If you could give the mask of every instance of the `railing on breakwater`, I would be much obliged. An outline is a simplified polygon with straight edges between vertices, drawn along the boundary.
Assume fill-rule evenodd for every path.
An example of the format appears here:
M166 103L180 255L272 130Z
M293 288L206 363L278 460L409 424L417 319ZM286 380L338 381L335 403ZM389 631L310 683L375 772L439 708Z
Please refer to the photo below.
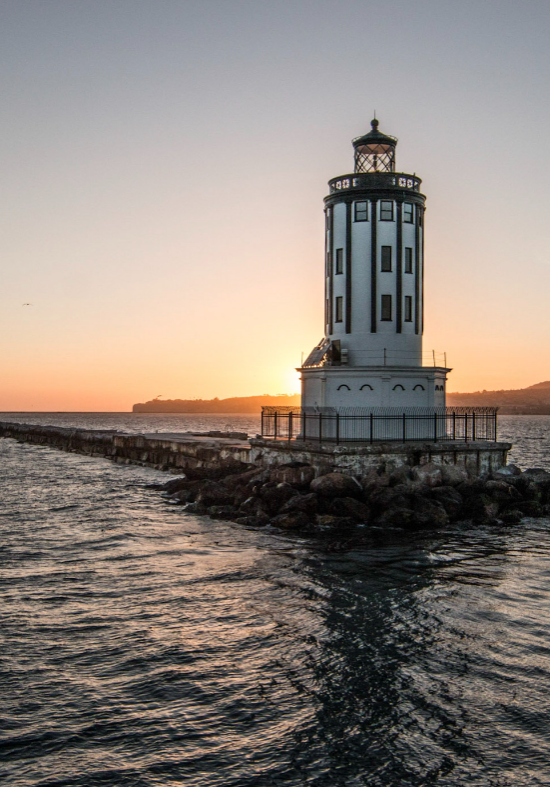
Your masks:
M428 411L422 408L410 409L404 412L394 408L375 408L369 411L357 408L342 408L338 410L330 408L263 407L261 418L261 436L266 439L339 444L346 443L356 443L428 441L438 442L449 441L497 441L497 408L483 407L467 408L455 407L441 408Z

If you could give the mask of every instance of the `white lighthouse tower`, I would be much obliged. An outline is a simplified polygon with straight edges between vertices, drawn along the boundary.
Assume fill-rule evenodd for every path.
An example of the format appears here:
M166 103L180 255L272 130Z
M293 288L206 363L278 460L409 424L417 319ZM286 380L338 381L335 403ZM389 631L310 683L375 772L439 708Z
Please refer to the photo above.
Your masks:
M348 408L372 411L391 408L401 411L440 410L445 407L446 363L432 352L423 365L422 338L424 323L424 229L425 197L420 191L421 180L414 175L394 171L397 139L378 131L378 121L374 118L371 131L353 141L355 156L354 172L329 180L329 194L325 199L326 230L325 277L325 335L301 366L303 410L342 411Z

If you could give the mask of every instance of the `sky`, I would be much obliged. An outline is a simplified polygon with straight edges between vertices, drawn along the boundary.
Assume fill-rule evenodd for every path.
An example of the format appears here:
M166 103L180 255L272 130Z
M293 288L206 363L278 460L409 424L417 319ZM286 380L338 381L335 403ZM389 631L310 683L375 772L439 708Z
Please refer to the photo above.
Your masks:
M155 398L208 398L299 391L296 367L323 335L323 202L329 179L353 170L351 139L369 130L374 109L382 131L398 137L397 170L419 174L426 197L426 328L423 350L447 351L450 392L520 387L550 379L550 101L549 0L384 0L2 0L0 6L1 170L0 410L130 410L133 403Z

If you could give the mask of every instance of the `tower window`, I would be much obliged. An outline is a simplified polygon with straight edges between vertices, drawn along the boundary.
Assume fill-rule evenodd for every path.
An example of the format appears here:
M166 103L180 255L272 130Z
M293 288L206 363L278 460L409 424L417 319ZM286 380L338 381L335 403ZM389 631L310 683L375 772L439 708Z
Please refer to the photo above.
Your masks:
M403 219L404 223L413 223L413 214L414 208L412 203L405 202L403 208Z
M335 274L343 274L343 248L336 249Z
M380 203L380 221L393 221L393 201L388 201L382 200Z
M412 251L413 253L412 247L405 247L405 270L404 268L405 273L413 273L413 256Z
M392 321L392 295L381 295L381 321Z
M404 322L412 322L412 296L405 296L404 303Z
M328 208L326 212L326 227L327 231L331 230L332 228L332 213L331 208Z
M392 246L381 246L381 272L392 272Z
M355 221L357 222L364 221L368 221L368 204L365 200L365 202L355 202Z
M335 303L335 322L343 322L343 296L337 296Z
M423 225L423 212L422 210L418 210L418 224L421 228Z

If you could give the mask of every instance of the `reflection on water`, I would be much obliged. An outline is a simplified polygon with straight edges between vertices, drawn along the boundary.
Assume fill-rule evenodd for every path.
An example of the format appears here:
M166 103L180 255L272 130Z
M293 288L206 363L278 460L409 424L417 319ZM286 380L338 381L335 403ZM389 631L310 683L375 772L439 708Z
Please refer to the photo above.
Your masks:
M0 772L10 786L181 785L219 787L367 785L371 787L438 785L546 785L550 749L547 692L550 664L550 522L536 519L510 529L452 527L446 533L410 535L371 530L369 546L348 554L325 554L313 540L287 537L273 530L249 531L233 524L187 515L144 485L162 474L158 472L1 440L3 503L0 512L4 644L2 650Z

